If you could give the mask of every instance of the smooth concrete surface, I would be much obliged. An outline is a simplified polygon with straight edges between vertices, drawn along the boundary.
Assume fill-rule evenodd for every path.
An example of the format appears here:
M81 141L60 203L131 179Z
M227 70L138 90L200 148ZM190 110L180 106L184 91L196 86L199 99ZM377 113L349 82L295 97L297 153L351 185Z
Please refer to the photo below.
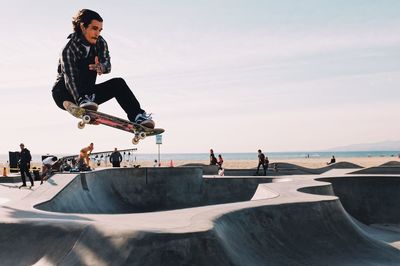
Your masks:
M0 205L0 256L2 265L260 265L400 265L400 216L397 212L400 203L398 194L400 183L400 175L360 175L348 174L355 169L331 169L321 174L259 177L249 176L203 176L202 167L186 168L109 169L79 174L61 174L53 176L48 182L19 198L15 198ZM0 186L0 193L7 188ZM23 193L16 188L15 193Z

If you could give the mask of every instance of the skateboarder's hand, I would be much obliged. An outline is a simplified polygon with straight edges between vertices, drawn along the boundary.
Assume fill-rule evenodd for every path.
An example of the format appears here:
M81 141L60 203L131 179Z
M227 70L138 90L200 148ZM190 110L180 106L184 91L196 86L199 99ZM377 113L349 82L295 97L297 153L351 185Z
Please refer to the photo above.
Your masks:
M95 59L95 64L89 64L89 70L91 70L96 71L98 75L104 74L103 73L103 72L101 64L99 62L98 56L96 56Z

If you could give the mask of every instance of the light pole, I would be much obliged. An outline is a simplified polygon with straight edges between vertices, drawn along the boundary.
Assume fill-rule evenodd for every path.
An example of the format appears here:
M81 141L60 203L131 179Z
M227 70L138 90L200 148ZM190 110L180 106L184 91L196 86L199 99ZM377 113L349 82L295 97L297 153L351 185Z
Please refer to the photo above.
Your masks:
M158 146L158 166L162 165L161 164L160 157L160 146L162 143L162 136L163 135L160 134L156 135L156 143Z

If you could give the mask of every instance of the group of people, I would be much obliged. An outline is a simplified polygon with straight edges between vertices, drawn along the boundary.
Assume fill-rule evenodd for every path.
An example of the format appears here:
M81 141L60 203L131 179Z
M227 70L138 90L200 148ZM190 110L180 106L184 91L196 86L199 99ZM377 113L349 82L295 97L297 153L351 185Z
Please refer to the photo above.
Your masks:
M269 160L259 148L258 153L258 160L259 162L257 168L256 175L259 175L259 170L262 165L264 171L264 175L266 175L267 169L268 171ZM221 154L218 155L218 160L215 156L213 149L210 149L210 165L218 165L219 171L223 171L222 165L223 163L223 159Z
M19 186L19 188L23 187L27 187L26 178L27 177L28 177L32 188L34 185L34 180L30 171L30 166L32 159L32 158L29 148L28 150L22 142L20 145L19 159L18 162L18 166L20 170L22 185ZM51 175L52 166L58 161L58 158L54 156L48 156L42 161L43 165L42 171L42 175L40 176L41 182L41 184L43 184L43 180Z
M89 163L90 161L90 156L94 148L94 144L90 142L89 146L85 147L80 150L80 153L78 159L78 165L84 165L88 168L90 169ZM121 154L116 147L114 150L110 155L109 160L113 167L121 167L121 163L123 159L122 155Z
M210 149L210 165L218 165L219 169L222 169L223 159L221 154L218 155L218 159L215 157L213 149Z
M31 184L31 187L34 186L34 180L30 171L30 166L32 159L31 153L29 149L28 150L22 142L21 142L18 162L18 166L20 170L22 185L19 187L27 187L26 178L28 177ZM54 165L60 160L55 156L46 156L42 161L42 173L40 177L41 184L50 177L53 171L59 169L54 169ZM89 163L90 161L90 156L94 148L94 144L90 143L88 146L81 149L78 158L78 163L76 167L80 170L86 170L90 169ZM115 167L120 167L123 159L121 154L116 147L111 154L109 158L110 163ZM71 168L64 160L61 164L60 169L66 169L66 167Z
M221 154L218 155L218 159L215 157L213 149L210 149L210 165L217 165L218 167L218 174L222 176L224 175L224 170L222 166L223 164L223 159Z

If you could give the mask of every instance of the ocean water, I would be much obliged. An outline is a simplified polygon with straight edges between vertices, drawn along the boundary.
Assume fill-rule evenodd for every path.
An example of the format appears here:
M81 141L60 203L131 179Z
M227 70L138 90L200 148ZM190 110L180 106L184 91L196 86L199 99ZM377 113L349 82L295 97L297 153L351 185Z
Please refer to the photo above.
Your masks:
M333 155L338 159L344 158L357 157L363 158L366 157L386 157L396 159L400 157L400 151L367 151L325 152L318 152L315 151L311 152L265 152L265 155L271 160L278 160L302 158L329 158ZM193 161L204 160L208 161L209 157L209 153L161 153L161 161L178 160L184 160ZM158 158L158 154L145 154L134 151L121 152L125 161L153 161ZM215 152L215 155L221 154L224 160L257 160L257 153L221 153ZM92 159L99 160L107 160L109 153L97 153L92 155ZM6 163L9 159L8 154L0 154L0 163ZM41 154L32 154L33 162L41 162ZM59 154L54 154L55 156L62 157L67 155Z

